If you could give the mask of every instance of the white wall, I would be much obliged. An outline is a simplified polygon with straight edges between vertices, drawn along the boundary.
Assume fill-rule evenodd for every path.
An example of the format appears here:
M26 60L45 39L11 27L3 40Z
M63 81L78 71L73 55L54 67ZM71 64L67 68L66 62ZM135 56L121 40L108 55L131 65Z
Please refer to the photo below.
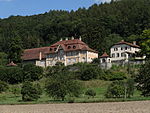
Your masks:
M112 47L111 48L111 55L109 56L113 57L111 59L112 61L123 60L128 59L128 57L129 57L127 53L124 52L128 52L133 53L140 51L140 49L138 48L132 47L128 45L124 44L120 45L115 45ZM114 57L112 56L115 55Z

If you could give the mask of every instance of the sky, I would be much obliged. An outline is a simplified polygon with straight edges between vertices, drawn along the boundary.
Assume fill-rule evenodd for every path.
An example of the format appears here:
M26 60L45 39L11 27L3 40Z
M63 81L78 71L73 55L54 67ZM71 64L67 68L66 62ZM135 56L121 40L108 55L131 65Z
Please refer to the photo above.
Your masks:
M6 18L13 15L14 16L19 15L24 16L44 13L49 11L50 10L68 10L68 11L72 10L76 10L81 7L81 8L83 7L87 8L93 4L96 3L106 2L110 2L110 0L0 0L0 18Z

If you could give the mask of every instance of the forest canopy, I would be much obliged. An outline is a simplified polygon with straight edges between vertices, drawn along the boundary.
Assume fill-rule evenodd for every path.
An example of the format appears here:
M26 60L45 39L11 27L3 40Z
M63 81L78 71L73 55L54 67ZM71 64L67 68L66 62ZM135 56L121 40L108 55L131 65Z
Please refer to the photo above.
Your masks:
M85 8L79 8L77 11L51 10L43 14L28 16L11 16L5 19L0 19L0 52L8 53L10 49L9 46L11 42L14 38L20 40L19 44L23 49L39 47L48 46L58 41L62 38L71 37L73 36L77 38L81 36L83 41L89 45L92 48L100 52L98 53L100 54L105 51L109 52L109 48L112 44L117 42L123 39L127 41L139 40L139 36L143 30L150 28L150 0L122 0L116 1L112 0L110 3L96 4L93 5L87 9Z

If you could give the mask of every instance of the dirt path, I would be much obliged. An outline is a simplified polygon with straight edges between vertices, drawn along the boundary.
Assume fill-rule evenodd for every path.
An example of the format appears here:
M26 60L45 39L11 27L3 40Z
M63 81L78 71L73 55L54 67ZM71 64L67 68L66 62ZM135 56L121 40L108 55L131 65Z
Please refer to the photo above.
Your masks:
M139 101L137 102L121 102L103 103L84 103L66 104L47 104L29 105L0 105L0 113L150 113L150 101Z

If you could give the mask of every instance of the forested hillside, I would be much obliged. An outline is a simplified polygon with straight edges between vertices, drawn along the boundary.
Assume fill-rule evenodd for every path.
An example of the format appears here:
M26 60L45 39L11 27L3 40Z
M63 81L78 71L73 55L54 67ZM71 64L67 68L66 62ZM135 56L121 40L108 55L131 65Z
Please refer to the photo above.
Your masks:
M114 43L123 39L129 41L138 40L138 35L141 34L144 29L150 28L150 0L120 0L118 1L112 1L111 3L97 4L93 5L87 9L83 8L79 8L77 11L57 11L52 10L43 14L36 15L30 16L11 16L6 19L0 19L0 51L6 53L10 49L9 46L13 39L18 39L20 44L23 46L23 49L29 48L33 48L38 47L52 45L50 44L54 43L62 38L69 37L73 36L79 38L77 37L81 36L83 41L87 43L92 48L97 50L100 54L104 51L108 51L109 47Z

